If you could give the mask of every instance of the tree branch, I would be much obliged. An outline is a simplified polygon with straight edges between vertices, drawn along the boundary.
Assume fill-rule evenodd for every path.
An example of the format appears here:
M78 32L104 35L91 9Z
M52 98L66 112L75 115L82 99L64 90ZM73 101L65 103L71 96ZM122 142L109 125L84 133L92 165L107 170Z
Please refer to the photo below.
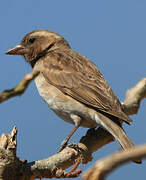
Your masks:
M122 102L123 106L124 112L128 115L136 114L137 113L140 106L141 101L145 98L146 98L146 78L144 78L138 82L133 88L127 90L126 95L126 97L123 103Z
M142 145L142 146L137 147L116 153L112 155L107 157L108 158L101 159L101 160L96 162L93 167L92 167L83 174L82 178L85 180L105 180L105 179L107 175L118 167L136 158L142 158L146 157L146 145Z
M39 73L38 71L32 71L32 72L26 75L23 79L16 87L12 89L6 90L4 92L0 93L0 103L2 103L4 101L9 100L7 99L11 98L15 96L18 96L23 94L27 88L29 84Z
M64 169L65 169L76 163L77 159L79 161L81 160L81 156L79 151L72 149L74 148L67 147L62 151L46 159L41 160L27 163L27 161L21 161L16 155L17 142L16 139L17 133L17 129L15 126L10 134L2 134L0 137L0 179L7 180L32 180L36 178L43 178L45 177L50 178L55 177L62 178L60 177L66 178L77 177L81 172L81 170L75 171L73 173L69 171L70 172L65 172Z

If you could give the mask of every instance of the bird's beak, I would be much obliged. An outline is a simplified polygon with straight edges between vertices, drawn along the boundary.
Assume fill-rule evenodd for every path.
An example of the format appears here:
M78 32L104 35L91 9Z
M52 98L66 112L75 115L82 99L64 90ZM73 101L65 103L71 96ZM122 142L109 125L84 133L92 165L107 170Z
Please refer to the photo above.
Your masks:
M27 50L25 47L20 44L18 45L17 45L11 49L6 52L5 54L12 55L22 55L26 54Z

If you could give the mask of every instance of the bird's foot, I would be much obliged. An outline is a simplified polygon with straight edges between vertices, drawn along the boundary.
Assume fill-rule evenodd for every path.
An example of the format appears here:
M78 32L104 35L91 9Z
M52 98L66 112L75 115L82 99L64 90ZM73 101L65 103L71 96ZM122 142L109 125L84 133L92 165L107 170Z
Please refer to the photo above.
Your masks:
M58 152L60 152L66 147L68 143L68 139L66 137L62 142Z
M81 161L79 158L74 165L74 167L68 172L67 172L65 176L68 178L69 178L77 177L81 174L82 170L80 167L78 170L76 170L78 167Z

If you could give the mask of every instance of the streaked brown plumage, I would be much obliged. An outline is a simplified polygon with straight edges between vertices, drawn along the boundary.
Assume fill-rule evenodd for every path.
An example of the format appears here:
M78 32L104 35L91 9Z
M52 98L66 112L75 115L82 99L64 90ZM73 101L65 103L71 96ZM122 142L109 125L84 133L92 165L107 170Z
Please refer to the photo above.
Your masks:
M87 58L72 50L69 45L64 38L57 34L51 31L43 30L38 30L30 33L25 36L19 45L8 51L7 54L23 55L30 65L35 69L39 70L40 74L36 77L35 81L40 94L45 101L54 112L64 120L75 125L74 129L67 138L64 143L66 143L74 132L79 126L82 126L90 128L94 128L98 125L103 127L109 132L118 140L123 149L129 148L135 146L132 142L127 136L123 130L120 126L120 120L122 120L129 124L132 120L122 111L122 107L119 101L107 83L97 67L90 61ZM140 162L140 159L135 161Z

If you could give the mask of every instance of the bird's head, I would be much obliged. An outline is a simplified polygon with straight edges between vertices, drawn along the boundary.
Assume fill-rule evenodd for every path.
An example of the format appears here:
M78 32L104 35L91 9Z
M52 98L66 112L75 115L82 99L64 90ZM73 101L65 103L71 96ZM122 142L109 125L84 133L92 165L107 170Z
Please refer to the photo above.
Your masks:
M67 42L63 37L56 33L48 30L36 30L28 34L22 39L21 43L17 45L11 49L6 52L6 54L13 55L23 55L24 57L31 65L32 66L43 56L51 50L62 47L67 48L69 48L69 46Z

